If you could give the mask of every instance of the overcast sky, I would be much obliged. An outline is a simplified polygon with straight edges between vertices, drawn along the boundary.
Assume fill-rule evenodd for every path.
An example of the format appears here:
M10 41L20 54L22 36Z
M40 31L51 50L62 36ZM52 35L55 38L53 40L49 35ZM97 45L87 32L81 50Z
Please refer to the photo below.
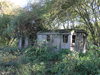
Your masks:
M22 6L20 7L24 7L27 3L29 1L31 0L10 0L8 1L10 1L17 5ZM32 0L30 1L35 2L39 0L37 0Z

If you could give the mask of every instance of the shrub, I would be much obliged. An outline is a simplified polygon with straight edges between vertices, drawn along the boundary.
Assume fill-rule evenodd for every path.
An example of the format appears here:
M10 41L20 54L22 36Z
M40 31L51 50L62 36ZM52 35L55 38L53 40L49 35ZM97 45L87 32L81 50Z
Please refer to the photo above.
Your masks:
M99 49L98 51L96 46L96 48L92 47L93 48L89 48L92 50L89 50L85 53L72 52L68 50L63 50L56 52L55 52L51 50L47 47L42 46L44 47L41 48L37 47L30 47L24 50L22 54L14 54L7 52L5 52L5 53L1 51L0 58L0 65L1 63L0 67L2 71L3 72L8 73L8 71L10 75L99 75L100 73L100 53ZM9 66L5 66L7 65L9 64ZM95 48L96 50L94 50Z

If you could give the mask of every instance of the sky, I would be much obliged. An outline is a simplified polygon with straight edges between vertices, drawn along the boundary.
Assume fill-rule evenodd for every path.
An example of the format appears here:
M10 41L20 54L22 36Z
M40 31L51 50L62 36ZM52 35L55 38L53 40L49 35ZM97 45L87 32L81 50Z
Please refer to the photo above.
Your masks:
M15 4L20 6L23 7L26 5L29 0L8 0ZM34 2L36 0L31 0Z

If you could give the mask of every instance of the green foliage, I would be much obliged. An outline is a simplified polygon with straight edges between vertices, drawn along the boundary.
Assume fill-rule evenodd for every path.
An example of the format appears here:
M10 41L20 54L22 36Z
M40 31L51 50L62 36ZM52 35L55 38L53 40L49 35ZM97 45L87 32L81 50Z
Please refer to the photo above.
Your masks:
M100 32L99 34L100 30L100 25L99 21L100 22L99 18L100 16L99 12L100 12L99 10L100 6L100 1L98 0L52 0L50 1L54 3L51 4L51 10L48 11L46 15L48 14L49 16L49 21L50 21L52 26L50 27L55 27L55 24L58 28L62 27L66 29L68 28L68 29L72 28L73 29L77 28L76 27L80 29L84 29L88 32L89 36L90 37L88 37L90 41L92 41L95 45L100 46Z
M13 11L9 11L7 10L11 10L7 7L11 8L11 6L8 6L8 4L4 2L2 3L0 2L1 9L0 10L0 75L47 75L99 75L100 73L100 46L99 48L100 40L100 35L99 37L100 32L99 17L99 12L100 2L99 0L95 1L97 0L44 0L44 2L43 3L39 2L41 3L30 4L29 7L27 7L21 10L22 11L17 11L18 14L16 16ZM85 53L72 52L68 50L61 50L57 52L52 50L52 49L45 46L39 47L35 46L20 50L17 48L15 48L5 47L10 44L10 46L15 47L17 42L14 41L16 36L17 37L24 36L28 36L32 35L33 37L31 38L35 39L36 35L37 32L41 30L52 29L58 28L60 26L64 23L72 23L72 21L73 21L80 24L78 25L82 25L83 26L78 26L78 28L82 28L82 27L89 32L89 42L92 38L92 42L90 42L95 44L95 45L89 43L88 49L89 50Z
M14 35L12 29L13 31L14 27L12 27L11 22L16 14L17 11L18 14L17 7L18 6L16 6L9 1L5 0L0 0L0 47L6 45L4 46L8 46L10 41L11 41L12 38L10 38ZM15 11L16 9L16 12Z
M1 52L0 57L0 65L1 63L0 67L1 72L5 71L3 72L7 73L8 72L10 73L15 73L17 75L46 75L44 74L49 75L74 75L72 74L77 75L99 75L100 73L100 50L95 50L94 47L90 47L92 48L86 52L88 53L82 54L84 53L72 52L68 50L63 50L56 52L53 51L46 47L39 48L37 47L30 47L26 49L25 50L23 53L12 54L12 53L8 51L8 53L5 53L7 54ZM10 49L12 48L7 48ZM6 70L7 72L5 72ZM14 74L10 74L12 75Z
M53 60L57 60L57 53L55 53L47 47L41 47L43 48L39 47L41 48L37 47L33 47L26 49L25 53L27 57L28 56L29 57L31 61L37 60L40 61L46 61Z

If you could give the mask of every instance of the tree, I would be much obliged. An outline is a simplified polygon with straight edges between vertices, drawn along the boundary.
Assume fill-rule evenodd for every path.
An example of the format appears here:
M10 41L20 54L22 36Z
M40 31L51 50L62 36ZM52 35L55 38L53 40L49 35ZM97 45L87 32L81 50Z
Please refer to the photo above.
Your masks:
M100 19L100 9L99 11L100 5L100 1L98 0L89 0L91 1L87 1L83 4L81 6L77 6L76 10L75 10L83 20L84 24L87 30L88 28L89 31L91 36L91 40L92 39L94 44L98 46L100 46L100 39L99 41L100 37L100 27L99 23Z
M55 2L52 4L52 8L51 8L52 10L50 11L52 15L51 16L50 18L52 19L52 17L54 22L55 20L56 19L63 23L65 22L65 25L62 25L65 27L66 26L66 22L70 24L70 25L73 24L74 26L75 22L76 22L76 25L77 23L79 27L81 24L81 28L84 27L86 28L84 29L89 31L87 31L91 37L90 38L93 42L95 45L100 46L100 39L99 41L100 37L100 22L99 24L100 20L100 1L98 0L59 0L55 1L57 0L51 0ZM58 22L56 21L56 23L60 23ZM74 24L73 23L74 21Z
M13 17L14 17L15 13L17 13L15 12L15 9L19 8L17 6L14 6L14 5L13 6L11 2L5 1L4 0L0 1L0 45L8 45L9 44L9 42L11 40L11 35L10 34L9 35L7 30L11 25L10 23ZM15 9L14 9L15 8Z

